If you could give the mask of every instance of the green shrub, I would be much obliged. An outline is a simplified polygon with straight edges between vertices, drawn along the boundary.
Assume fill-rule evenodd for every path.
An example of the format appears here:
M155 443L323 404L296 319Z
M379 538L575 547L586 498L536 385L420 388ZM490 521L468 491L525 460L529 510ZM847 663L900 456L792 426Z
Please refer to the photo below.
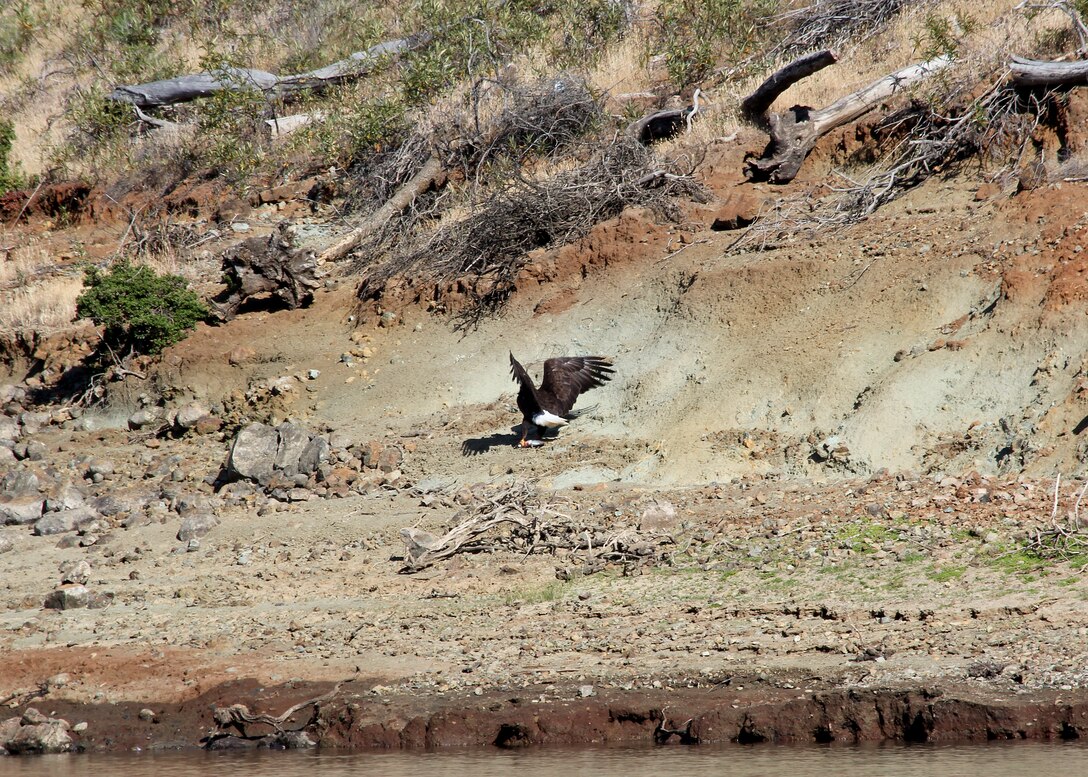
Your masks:
M0 120L0 194L25 187L27 183L26 177L22 174L17 163L9 161L15 135L12 123L8 120Z
M186 280L176 275L158 275L148 266L138 266L122 261L106 272L90 266L85 272L84 289L77 301L77 318L91 318L96 325L104 326L103 345L114 352L153 355L182 340L197 323L208 315L208 311L196 293L188 289Z
M0 13L0 73L9 73L24 56L35 39L45 19L42 11L33 9L27 0L17 0Z
M718 65L721 58L737 61L753 51L760 41L760 35L768 33L768 22L777 6L773 0L664 0L661 7L661 25L666 66L671 80L678 86L682 87L698 83Z

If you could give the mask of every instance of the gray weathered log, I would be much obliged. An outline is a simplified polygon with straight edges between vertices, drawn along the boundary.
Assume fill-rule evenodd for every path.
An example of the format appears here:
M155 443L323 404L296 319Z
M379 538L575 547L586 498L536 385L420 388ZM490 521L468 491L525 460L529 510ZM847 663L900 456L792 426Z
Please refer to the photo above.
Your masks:
M770 130L770 119L766 114L775 100L794 83L836 62L838 56L830 50L823 50L805 55L792 61L771 75L750 95L741 102L741 110L743 115L766 131Z
M1030 87L1039 86L1050 87L1088 85L1088 61L1083 60L1064 62L1034 60L1013 56L1010 63L1011 79L1016 85Z
M442 171L440 160L432 156L424 164L416 174L406 182L376 211L359 226L344 235L335 243L324 250L319 257L319 261L325 262L340 259L351 251L368 235L374 232L392 218L406 209L421 195L437 183Z
M278 95L297 91L321 88L365 76L385 60L425 46L434 38L432 33L423 32L404 38L383 42L329 65L305 73L283 76L252 68L225 67L212 72L187 75L143 84L118 86L106 97L112 100L130 103L142 109L188 102L226 90L254 90Z
M784 113L768 115L770 142L761 158L748 161L749 176L756 180L769 180L774 183L787 183L797 175L801 165L819 138L836 128L856 120L882 103L935 72L948 66L952 62L949 57L941 56L926 62L905 67L878 80L861 89L843 97L825 108L815 110L807 106L794 106Z

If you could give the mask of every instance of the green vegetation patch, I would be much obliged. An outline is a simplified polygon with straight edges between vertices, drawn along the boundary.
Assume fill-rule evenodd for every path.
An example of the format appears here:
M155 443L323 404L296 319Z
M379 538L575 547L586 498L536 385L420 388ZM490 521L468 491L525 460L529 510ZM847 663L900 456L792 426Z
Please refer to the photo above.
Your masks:
M155 355L167 347L182 340L194 326L208 315L208 311L196 293L188 289L186 280L176 275L158 275L149 267L120 262L104 273L94 266L86 270L83 291L77 301L77 318L90 318L96 325L105 327L102 344L115 355L143 354Z
M13 190L24 188L27 184L27 178L21 171L17 163L11 161L10 157L15 137L13 125L9 120L0 120L0 195Z

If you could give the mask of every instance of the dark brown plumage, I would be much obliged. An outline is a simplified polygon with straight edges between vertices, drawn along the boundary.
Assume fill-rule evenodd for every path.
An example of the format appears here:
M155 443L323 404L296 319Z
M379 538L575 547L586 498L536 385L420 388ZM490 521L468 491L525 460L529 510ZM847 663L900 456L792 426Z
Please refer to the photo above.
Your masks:
M548 359L544 364L543 378L539 387L535 387L527 371L510 353L512 375L520 385L517 403L523 415L522 436L518 447L534 447L541 444L539 436L541 427L557 429L579 415L572 408L579 395L610 380L614 371L611 361L605 357L595 356L571 356Z

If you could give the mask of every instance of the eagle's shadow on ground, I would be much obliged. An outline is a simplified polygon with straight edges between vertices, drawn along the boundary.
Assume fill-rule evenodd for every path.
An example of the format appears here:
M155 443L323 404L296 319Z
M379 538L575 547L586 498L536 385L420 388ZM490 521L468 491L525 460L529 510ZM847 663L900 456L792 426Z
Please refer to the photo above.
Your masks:
M491 448L496 446L517 447L521 439L522 429L521 424L511 428L511 434L496 433L483 437L466 439L462 442L461 451L463 456L476 456L488 452ZM545 440L555 436L551 430L540 430L540 437Z
M520 426L513 428L509 434L501 433L495 433L481 438L469 438L462 441L461 450L463 456L476 456L487 452L493 447L499 446L516 447L520 439Z

